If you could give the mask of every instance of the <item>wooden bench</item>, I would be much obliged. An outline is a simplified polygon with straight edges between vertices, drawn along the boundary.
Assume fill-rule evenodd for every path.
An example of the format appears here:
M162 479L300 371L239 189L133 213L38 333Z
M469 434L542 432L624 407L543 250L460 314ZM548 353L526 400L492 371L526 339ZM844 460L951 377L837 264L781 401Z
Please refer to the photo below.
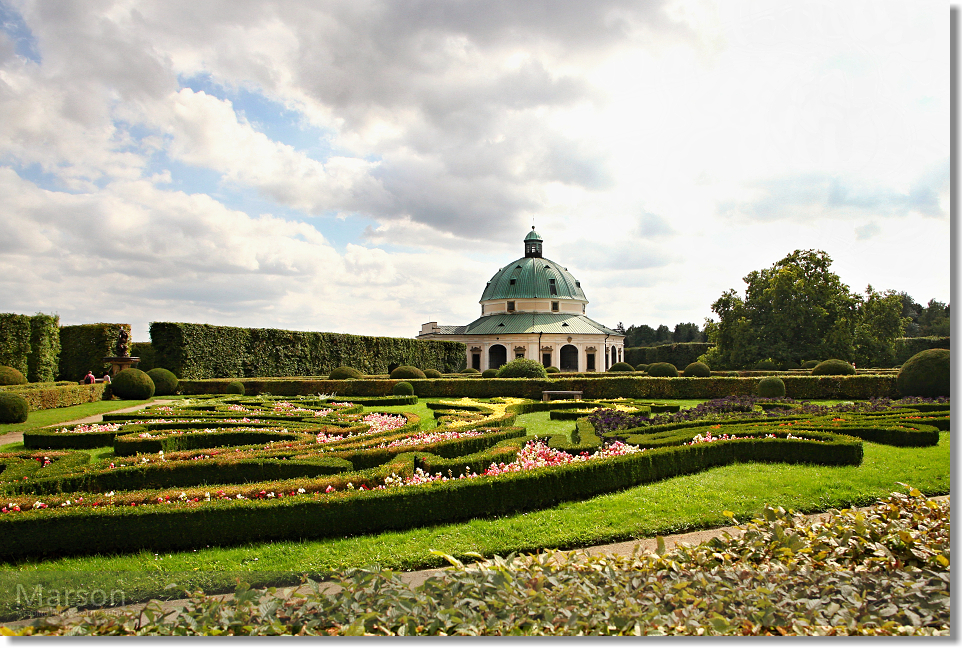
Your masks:
M542 391L542 401L548 401L556 399L555 397L560 397L558 399L572 398L576 400L581 400L583 392L581 391Z

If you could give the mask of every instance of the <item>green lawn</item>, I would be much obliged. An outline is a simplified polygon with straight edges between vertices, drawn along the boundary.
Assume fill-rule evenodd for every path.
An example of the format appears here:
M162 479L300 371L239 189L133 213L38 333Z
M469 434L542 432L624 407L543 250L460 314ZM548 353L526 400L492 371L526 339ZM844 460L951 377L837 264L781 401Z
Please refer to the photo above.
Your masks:
M26 422L14 424L0 424L0 435L41 427L44 427L100 414L152 402L159 399L157 398L153 398L146 400L121 400L99 401L68 407L31 411ZM164 396L160 399L164 400L181 397Z

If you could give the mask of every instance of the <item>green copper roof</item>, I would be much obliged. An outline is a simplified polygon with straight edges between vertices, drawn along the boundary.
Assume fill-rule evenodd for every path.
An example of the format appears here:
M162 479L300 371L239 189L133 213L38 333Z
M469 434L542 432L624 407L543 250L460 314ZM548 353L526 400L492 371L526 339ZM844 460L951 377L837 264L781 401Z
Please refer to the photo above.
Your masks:
M541 298L563 300L571 299L587 301L579 282L560 264L542 257L525 257L517 260L500 269L487 284L480 301L505 299Z
M540 236L534 229L532 226L532 231L527 234L524 240L529 241L534 240L541 241L543 240Z
M512 313L483 316L465 327L458 334L468 335L483 334L543 333L621 335L584 315L528 313Z

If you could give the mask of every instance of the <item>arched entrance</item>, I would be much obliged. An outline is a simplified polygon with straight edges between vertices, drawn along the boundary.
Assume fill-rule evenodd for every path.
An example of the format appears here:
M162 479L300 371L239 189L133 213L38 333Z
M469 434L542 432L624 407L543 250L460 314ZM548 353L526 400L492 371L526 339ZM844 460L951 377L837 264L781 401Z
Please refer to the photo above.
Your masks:
M499 368L507 362L507 348L500 344L490 346L489 351L488 368L497 369Z
M617 361L617 351L615 347L611 347L611 365L613 365L618 362Z
M578 349L573 345L568 344L562 347L560 351L560 370L567 372L578 372Z

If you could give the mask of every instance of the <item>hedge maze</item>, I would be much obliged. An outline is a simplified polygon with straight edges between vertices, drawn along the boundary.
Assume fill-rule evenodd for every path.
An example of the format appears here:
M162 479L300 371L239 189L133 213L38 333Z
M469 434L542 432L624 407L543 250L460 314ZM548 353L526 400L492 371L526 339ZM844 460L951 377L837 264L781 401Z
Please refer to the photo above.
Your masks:
M776 399L737 397L715 400L687 410L657 402L634 400L543 402L519 398L457 399L429 402L436 427L409 413L385 413L378 408L417 403L417 396L343 397L198 396L131 414L106 414L103 423L24 432L25 451L0 453L1 557L9 562L34 556L171 550L262 541L345 536L425 526L541 508L736 462L782 462L857 466L863 459L863 441L902 446L934 445L949 423L949 401L860 401L829 407ZM552 419L572 419L571 433L538 438L516 424L519 414L548 410Z

